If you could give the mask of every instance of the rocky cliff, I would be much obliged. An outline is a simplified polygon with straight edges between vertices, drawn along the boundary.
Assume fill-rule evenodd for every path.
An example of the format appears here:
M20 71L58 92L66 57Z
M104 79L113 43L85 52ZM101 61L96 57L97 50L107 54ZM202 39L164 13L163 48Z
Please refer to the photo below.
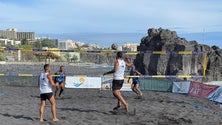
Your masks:
M138 54L134 62L138 70L147 75L203 75L204 55L199 53L205 52L206 52L207 56L206 67L206 77L202 81L217 81L222 80L222 50L216 46L210 47L206 45L199 44L195 41L188 41L184 38L180 38L175 31L171 31L167 29L158 28L160 29L148 29L148 36L142 38L138 51L166 51L171 53L163 54L158 54L144 53ZM180 51L193 51L198 52L198 54L175 54Z

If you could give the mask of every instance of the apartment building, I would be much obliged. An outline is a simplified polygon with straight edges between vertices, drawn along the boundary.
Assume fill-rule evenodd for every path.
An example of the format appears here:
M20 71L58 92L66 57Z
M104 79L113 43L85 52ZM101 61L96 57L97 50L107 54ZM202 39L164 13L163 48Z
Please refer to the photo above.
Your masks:
M35 32L17 32L19 31L15 28L9 28L11 29L1 30L0 31L0 38L5 39L13 40L17 40L21 41L21 40L25 39L29 41L34 41L35 39Z
M27 39L25 40L31 41L35 41L35 32L17 32L17 39L20 40Z
M0 30L0 38L13 40L17 39L17 36L16 31L12 30Z

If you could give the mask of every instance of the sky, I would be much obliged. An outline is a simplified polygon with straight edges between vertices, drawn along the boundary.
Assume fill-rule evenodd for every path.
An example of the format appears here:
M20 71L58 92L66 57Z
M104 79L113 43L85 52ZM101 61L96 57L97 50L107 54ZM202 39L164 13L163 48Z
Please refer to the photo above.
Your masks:
M212 32L222 32L222 0L148 0L1 0L0 3L1 12L0 17L0 29L5 29L13 27L18 29L20 31L33 31L37 33L53 33L57 34L66 33L146 33L148 28L161 28L173 30L180 34L189 33Z

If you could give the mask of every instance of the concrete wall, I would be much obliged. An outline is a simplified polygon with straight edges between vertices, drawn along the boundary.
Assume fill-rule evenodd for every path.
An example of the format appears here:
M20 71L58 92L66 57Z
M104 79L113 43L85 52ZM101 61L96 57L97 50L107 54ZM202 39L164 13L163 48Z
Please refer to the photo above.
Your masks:
M38 78L40 77L35 76L31 77L27 77L15 76L0 76L0 85L4 85L15 86L38 86Z

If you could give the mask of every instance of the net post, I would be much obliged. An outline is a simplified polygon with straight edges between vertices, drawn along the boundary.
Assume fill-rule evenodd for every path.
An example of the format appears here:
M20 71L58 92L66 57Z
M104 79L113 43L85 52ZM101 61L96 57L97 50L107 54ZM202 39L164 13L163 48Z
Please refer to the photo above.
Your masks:
M205 52L204 56L204 60L203 71L203 76L207 75L206 74L206 66L207 54Z

